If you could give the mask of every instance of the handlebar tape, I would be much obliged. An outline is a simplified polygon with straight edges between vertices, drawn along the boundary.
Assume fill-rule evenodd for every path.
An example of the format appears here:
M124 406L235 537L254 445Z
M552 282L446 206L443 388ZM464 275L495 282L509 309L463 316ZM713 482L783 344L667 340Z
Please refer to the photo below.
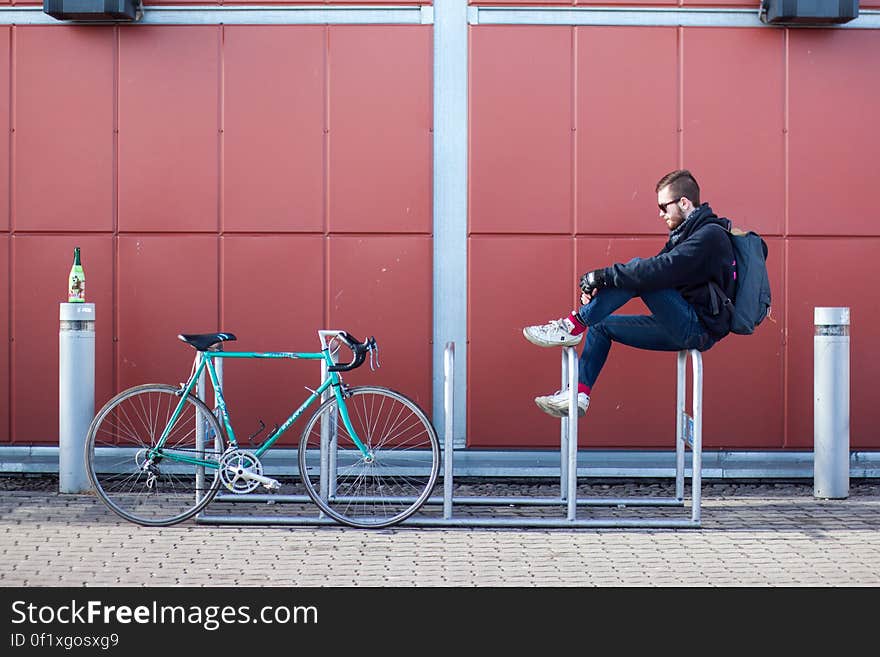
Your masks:
M352 361L347 364L337 364L328 367L328 371L341 372L353 370L362 365L366 358L367 353L376 347L376 341L372 336L362 343L352 335L343 331L338 335L352 351L354 356Z

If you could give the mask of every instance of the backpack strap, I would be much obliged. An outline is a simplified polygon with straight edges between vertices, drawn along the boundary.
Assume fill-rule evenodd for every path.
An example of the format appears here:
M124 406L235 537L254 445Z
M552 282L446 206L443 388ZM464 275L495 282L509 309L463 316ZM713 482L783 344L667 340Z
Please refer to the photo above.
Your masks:
M708 285L710 300L710 311L713 316L717 316L721 312L722 308L731 306L733 302L726 294L719 284L710 280L707 285ZM713 223L709 226L716 226L727 234L729 241L732 235L731 231L727 228L720 224Z
M719 285L714 281L709 281L707 285L708 285L710 300L710 310L712 315L716 316L721 312L722 308L732 305L732 300L727 296Z

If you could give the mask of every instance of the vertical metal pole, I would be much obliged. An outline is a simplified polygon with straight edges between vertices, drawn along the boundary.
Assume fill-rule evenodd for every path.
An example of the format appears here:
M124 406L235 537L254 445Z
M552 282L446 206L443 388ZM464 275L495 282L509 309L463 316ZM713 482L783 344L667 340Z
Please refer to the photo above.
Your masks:
M681 501L684 497L685 441L685 420L686 376L687 350L680 350L677 355L677 390L676 413L676 454L675 497Z
M693 522L699 522L701 517L701 469L702 447L703 389L703 370L701 353L696 350L690 350L693 368L693 422L694 426L692 452L692 476L691 480L692 490L692 518Z
M433 382L433 406L437 430L446 434L438 412L442 407L442 348L448 341L456 342L458 352L455 396L460 400L467 399L468 309L468 113L468 3L461 0L433 0L433 207ZM454 438L460 448L465 447L467 403L458 403L454 419Z
M222 391L224 383L224 358L218 358L214 359L215 371L218 383L218 389ZM219 435L214 437L214 448L221 452L225 446L222 443L221 437ZM219 410L219 401L217 391L214 391L214 403L212 408L215 415L219 415L218 408ZM222 343L215 346L218 351L222 351Z
M330 414L324 414L321 418L321 431L319 457L320 478L319 491L320 497L325 500L329 498L329 455L330 435L331 431L329 426L330 422ZM329 375L326 362L322 359L321 362L321 384L325 382ZM329 397L330 392L329 390L322 394L321 404Z
M569 405L568 424L569 428L568 441L568 464L567 475L568 479L567 492L567 520L576 520L577 488L577 436L578 406L577 402L578 390L578 368L575 349L567 346L564 351L568 359L568 375Z
M444 368L444 469L443 518L449 520L452 516L453 468L453 454L454 382L454 360L455 342L448 342L445 349Z
M82 493L90 491L90 483L87 476L83 454L88 430L94 416L95 350L95 303L60 303L59 362L59 492L64 493Z
M223 388L223 378L224 358L218 358L214 360L215 370L220 390ZM218 405L218 400L215 394L214 405L216 408Z
M196 449L199 457L204 458L206 426L206 419L202 418L199 413L196 413ZM196 470L196 499L198 502L201 498L200 492L205 490L205 476L204 467L198 467ZM196 386L196 396L205 403L206 397L205 382L206 372L203 370L199 377ZM198 351L196 357L196 363L198 360Z
M850 460L849 448L850 436L849 408L850 404L850 367L849 342L850 309L846 307L815 307L814 313L814 496L818 498L842 499L848 497Z
M567 500L568 464L568 447L569 425L568 416L561 418L560 451L560 500ZM562 349L561 364L561 383L560 390L565 390L569 377L569 359L568 352L569 348Z

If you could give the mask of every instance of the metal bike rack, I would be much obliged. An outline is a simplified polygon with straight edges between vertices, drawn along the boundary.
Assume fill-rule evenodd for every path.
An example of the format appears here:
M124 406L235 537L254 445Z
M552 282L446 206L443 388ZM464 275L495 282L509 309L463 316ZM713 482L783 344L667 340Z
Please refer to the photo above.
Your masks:
M451 428L452 404L454 344L448 342L445 353L445 410L447 419L444 440L444 472L443 519L422 517L418 513L401 523L425 526L540 527L654 527L691 528L700 526L702 432L702 356L697 350L678 351L677 358L676 452L675 497L646 496L610 497L577 497L577 355L573 347L564 348L562 358L562 385L570 390L569 415L561 419L560 478L560 496L550 498L517 496L507 497L453 497L453 444ZM577 518L577 506L650 506L685 507L685 449L686 445L692 449L692 502L690 518ZM512 506L520 505L537 506L565 505L565 517L504 518L500 517L453 517L453 504L464 505ZM693 369L692 416L686 412L686 367L688 355L692 360ZM439 503L432 498L426 504Z
M403 521L400 525L442 527L463 526L561 528L620 527L696 528L701 526L702 402L703 369L701 353L695 350L682 350L677 353L676 447L675 497L643 496L578 498L577 493L577 353L571 346L562 350L562 384L571 392L568 416L561 419L560 452L560 495L556 497L530 497L454 496L453 401L454 343L449 342L444 353L444 395L445 433L443 440L443 496L431 496L417 513ZM687 446L692 450L690 517L648 518L577 518L577 506L637 507L644 506L685 507L685 452ZM315 508L316 514L304 516L207 515L204 511L196 518L196 522L219 524L337 525L336 521L326 517ZM565 506L565 515L554 517L456 517L453 512L454 505L485 506ZM307 495L251 494L244 495L218 495L214 502L312 503ZM692 415L686 411L686 367L689 355L693 366ZM431 517L422 513L426 506L442 504L442 517Z

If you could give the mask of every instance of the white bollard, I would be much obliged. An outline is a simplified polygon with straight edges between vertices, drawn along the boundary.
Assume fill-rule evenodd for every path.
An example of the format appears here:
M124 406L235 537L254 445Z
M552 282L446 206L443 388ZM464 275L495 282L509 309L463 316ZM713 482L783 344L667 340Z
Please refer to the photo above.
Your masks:
M850 440L849 410L850 406L850 339L849 335L850 309L845 307L815 307L814 315L814 498L842 499L848 497L850 462L849 444Z
M59 493L81 493L90 491L90 484L86 472L84 456L84 446L89 426L94 416L95 346L95 303L60 303L59 361Z

